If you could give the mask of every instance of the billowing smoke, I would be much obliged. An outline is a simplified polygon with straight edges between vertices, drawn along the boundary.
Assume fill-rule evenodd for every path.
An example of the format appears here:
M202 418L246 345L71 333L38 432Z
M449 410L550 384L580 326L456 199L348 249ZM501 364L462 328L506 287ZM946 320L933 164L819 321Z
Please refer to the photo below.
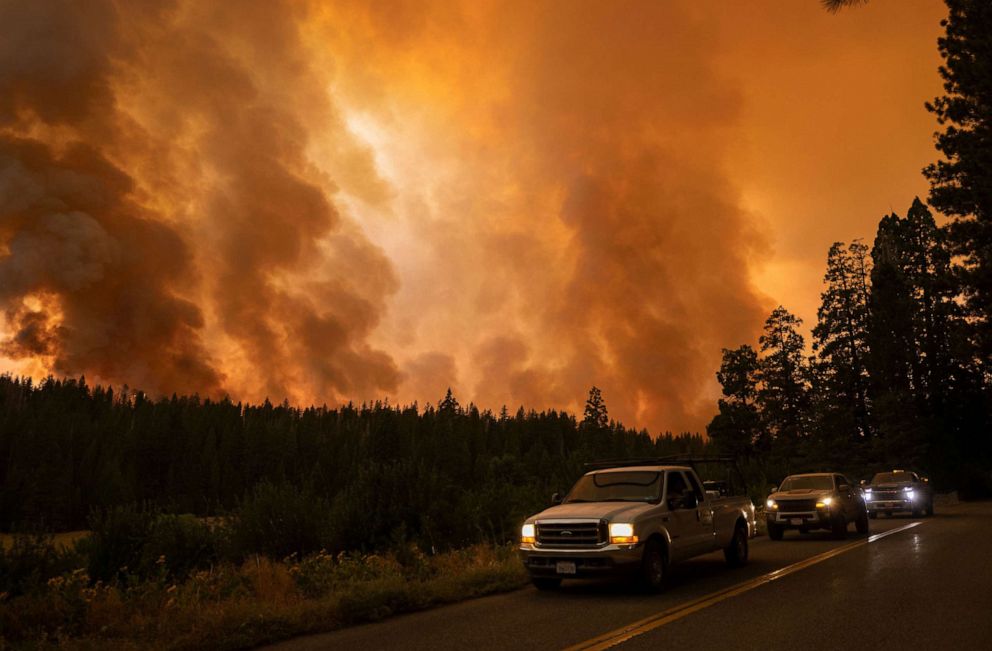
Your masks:
M186 2L2 3L0 13L4 33L0 53L0 246L0 295L9 334L2 351L10 358L42 358L53 373L80 373L157 392L198 391L212 396L230 390L236 397L334 401L346 396L388 392L397 386L398 372L390 357L367 342L397 281L386 258L334 207L332 183L309 162L306 152L313 121L352 150L321 76L309 67L298 26L305 14L296 4L260 1L235 5Z
M159 392L184 391L320 403L388 396L404 401L435 401L450 384L461 401L489 406L580 407L591 383L602 387L613 417L654 430L700 428L711 406L712 377L722 347L753 339L765 303L750 285L750 267L765 252L725 168L728 136L740 103L733 85L714 71L712 26L687 3L411 3L176 2L0 3L0 299L7 326L2 355L41 364L55 373L78 373Z
M722 347L750 340L763 319L764 299L751 287L751 266L768 250L728 177L726 155L740 101L733 83L718 74L712 54L720 45L712 20L689 3L566 2L466 4L457 12L447 2L425 10L422 3L383 3L362 11L331 11L324 30L342 68L341 90L382 133L367 128L406 212L388 227L423 236L414 252L402 244L387 247L400 267L403 285L388 320L403 325L393 337L408 336L422 348L453 353L458 394L486 405L580 408L591 383L601 386L613 416L654 429L701 429L713 407L713 376ZM401 389L416 397L421 380L411 372Z

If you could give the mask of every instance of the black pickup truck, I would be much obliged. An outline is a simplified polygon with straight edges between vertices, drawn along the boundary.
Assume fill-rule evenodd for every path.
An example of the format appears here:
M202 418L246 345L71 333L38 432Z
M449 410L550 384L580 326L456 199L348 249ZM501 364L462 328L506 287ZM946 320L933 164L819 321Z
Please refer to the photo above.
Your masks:
M808 473L788 476L770 495L766 503L766 521L769 538L773 540L781 540L786 529L796 529L802 534L814 529L830 529L837 538L846 538L849 523L854 521L858 534L868 534L869 518L865 501L861 493L848 478L838 473Z
M875 519L880 512L890 516L895 512L910 512L914 517L933 515L933 492L926 478L921 478L917 473L904 470L894 470L890 472L881 472L874 475L871 482L862 486L870 517Z

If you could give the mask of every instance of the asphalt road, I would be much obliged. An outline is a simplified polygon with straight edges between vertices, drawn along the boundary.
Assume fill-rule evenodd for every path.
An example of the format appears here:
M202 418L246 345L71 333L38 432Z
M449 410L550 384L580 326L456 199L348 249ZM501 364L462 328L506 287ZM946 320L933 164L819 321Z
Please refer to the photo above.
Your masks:
M580 648L655 649L662 645L679 650L704 649L866 648L871 649L992 649L992 503L974 503L940 507L932 518L882 517L871 522L871 538L851 534L846 541L832 540L826 532L803 535L789 531L780 543L760 538L751 541L749 565L729 570L718 552L673 567L669 587L659 595L645 595L620 582L566 582L559 592L543 593L530 588L326 634L294 639L269 648L285 651L308 651L320 649L561 649L573 646Z

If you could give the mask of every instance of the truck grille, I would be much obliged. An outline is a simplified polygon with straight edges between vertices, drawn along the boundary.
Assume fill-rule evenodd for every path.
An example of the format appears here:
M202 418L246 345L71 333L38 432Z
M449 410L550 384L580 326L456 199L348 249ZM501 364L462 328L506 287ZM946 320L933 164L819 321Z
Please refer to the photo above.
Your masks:
M606 541L607 533L606 521L549 522L539 522L536 525L537 544L558 547L571 547L596 546Z
M871 496L872 500L890 501L895 500L901 500L903 495L902 491L897 491L894 490L890 491L873 491Z
M810 512L816 510L816 499L789 499L785 500L778 500L779 512Z

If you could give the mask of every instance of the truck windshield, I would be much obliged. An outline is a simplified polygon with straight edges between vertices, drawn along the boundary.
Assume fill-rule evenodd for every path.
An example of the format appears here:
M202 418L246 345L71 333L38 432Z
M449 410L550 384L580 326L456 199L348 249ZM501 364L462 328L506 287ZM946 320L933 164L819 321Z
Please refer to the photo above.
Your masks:
M583 476L573 487L564 500L564 503L618 501L647 502L660 499L660 472L632 471L630 472L615 472L597 473Z
M892 483L913 482L914 480L912 473L906 472L885 472L883 473L877 473L872 479L871 484Z
M785 479L779 489L780 491L801 490L830 490L834 489L832 477L828 476L792 476Z

